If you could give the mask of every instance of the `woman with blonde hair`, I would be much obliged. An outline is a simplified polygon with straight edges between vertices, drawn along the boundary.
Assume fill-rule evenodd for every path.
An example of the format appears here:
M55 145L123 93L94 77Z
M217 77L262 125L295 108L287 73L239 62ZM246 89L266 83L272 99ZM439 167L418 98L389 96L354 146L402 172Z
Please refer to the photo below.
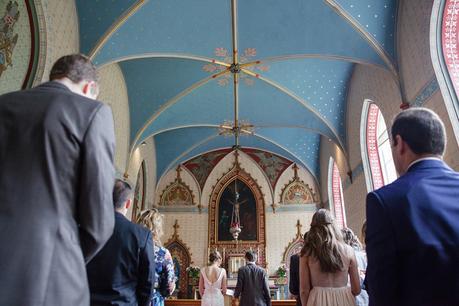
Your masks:
M171 254L166 248L162 246L161 237L163 234L163 215L156 209L148 209L141 213L137 222L142 225L148 228L152 233L154 244L154 254L156 267L155 272L155 290L152 302L152 306L164 306L164 301L166 297L170 296L175 289L175 283L176 279L174 271L174 266Z
M354 250L349 246L344 243L340 231L337 227L330 212L325 209L319 209L313 216L310 229L305 239L303 248L301 252L300 265L300 293L302 305L313 306L356 306L355 296L360 293L360 286L358 269ZM347 287L348 279L349 275L351 287Z
M220 267L222 262L222 257L218 251L214 250L209 255L209 265L201 269L199 284L199 291L202 298L201 305L204 306L224 306L224 298L223 294L225 294L227 289L227 281L226 270Z

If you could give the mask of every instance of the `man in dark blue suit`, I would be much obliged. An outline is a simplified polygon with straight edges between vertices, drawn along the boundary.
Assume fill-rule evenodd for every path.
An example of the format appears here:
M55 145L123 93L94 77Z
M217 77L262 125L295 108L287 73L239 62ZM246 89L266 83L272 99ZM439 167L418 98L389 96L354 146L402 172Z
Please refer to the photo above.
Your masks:
M400 176L395 182L368 194L366 206L367 218L366 247L368 259L367 280L370 298L370 305L379 306L415 305L420 306L448 306L459 305L459 174L447 166L442 160L446 142L445 127L436 113L424 108L413 108L404 111L396 116L391 130L392 152L396 168Z
M150 231L139 225L130 222L125 216L131 203L132 191L128 184L120 180L116 180L113 192L113 198L115 209L115 224L114 233L100 252L87 264L87 270L92 306L115 305L123 306L132 305L149 305L153 294L155 265L153 243Z
M301 301L299 293L299 259L300 255L298 252L297 254L293 254L290 258L289 273L289 290L291 294L297 302L297 306L301 306Z

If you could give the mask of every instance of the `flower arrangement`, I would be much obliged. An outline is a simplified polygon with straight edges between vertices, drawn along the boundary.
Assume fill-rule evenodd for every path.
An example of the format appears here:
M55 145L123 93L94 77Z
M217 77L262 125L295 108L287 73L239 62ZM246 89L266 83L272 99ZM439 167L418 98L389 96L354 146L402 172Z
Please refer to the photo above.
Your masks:
M287 270L288 270L285 264L281 264L283 265L280 265L276 271L276 276L279 278L285 278L287 275Z
M278 285L285 285L288 283L287 276L287 272L288 270L285 264L283 264L278 267L278 268L275 272L275 273L277 277L275 280L275 284Z
M200 267L196 266L190 266L186 268L186 272L187 272L189 277L192 279L198 279L200 275Z

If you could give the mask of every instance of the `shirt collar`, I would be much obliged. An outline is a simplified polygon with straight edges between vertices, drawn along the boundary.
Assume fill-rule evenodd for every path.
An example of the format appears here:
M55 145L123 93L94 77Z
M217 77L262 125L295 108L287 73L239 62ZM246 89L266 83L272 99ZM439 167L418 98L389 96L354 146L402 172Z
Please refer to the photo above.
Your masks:
M411 167L416 164L422 161L429 160L436 160L440 161L442 160L441 158L430 156L432 157L428 157L420 158L411 162L407 168L406 172L408 172Z

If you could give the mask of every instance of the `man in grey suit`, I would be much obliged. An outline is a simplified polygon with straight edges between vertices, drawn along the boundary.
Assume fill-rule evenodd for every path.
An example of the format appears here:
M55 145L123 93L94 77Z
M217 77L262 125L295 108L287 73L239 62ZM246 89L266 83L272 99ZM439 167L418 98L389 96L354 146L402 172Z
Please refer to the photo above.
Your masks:
M0 305L28 306L33 305L89 305L89 291L85 265L103 246L112 234L114 225L114 211L112 197L114 178L113 156L114 150L114 133L113 120L110 108L95 100L98 93L98 80L95 66L83 55L70 55L59 59L51 69L50 82L29 90L0 95Z
M245 257L247 264L238 270L238 276L236 288L234 294L235 299L240 297L240 306L266 306L271 305L271 299L270 295L267 275L265 270L256 265L257 255L252 250L245 253Z

